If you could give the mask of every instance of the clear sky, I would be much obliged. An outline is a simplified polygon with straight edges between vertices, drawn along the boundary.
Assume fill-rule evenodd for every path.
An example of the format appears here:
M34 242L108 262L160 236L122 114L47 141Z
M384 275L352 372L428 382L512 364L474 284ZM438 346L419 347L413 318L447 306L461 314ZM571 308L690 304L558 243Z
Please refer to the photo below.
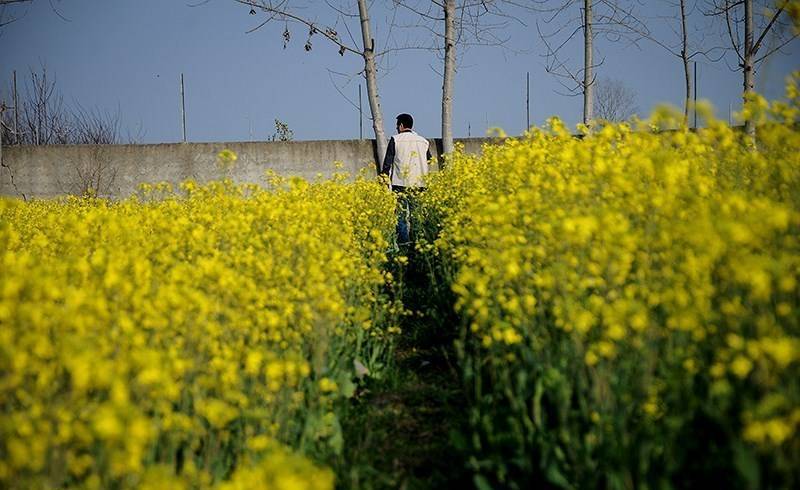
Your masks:
M287 122L298 140L358 138L358 112L337 90L332 77L352 99L357 100L359 77L349 81L330 72L356 74L364 64L353 54L338 55L336 48L319 36L313 37L313 50L305 52L307 28L289 25L293 40L283 49L283 22L273 22L250 34L245 33L264 19L263 14L248 15L249 9L230 0L212 0L200 5L182 0L52 0L61 16L53 12L47 0L35 0L32 4L6 12L24 16L0 30L0 97L8 100L12 70L17 70L20 84L30 69L46 65L66 103L120 113L123 135L141 133L141 142L173 142L181 139L179 76L185 75L188 140L193 141L230 141L263 140L273 133L275 117ZM544 47L537 35L536 22L542 16L515 10L512 21L496 33L507 40L506 47L472 47L462 52L456 78L453 127L456 137L485 135L487 127L498 126L510 134L519 134L525 127L525 73L531 72L531 122L538 125L551 115L558 115L572 125L581 120L581 98L558 95L564 88L545 70ZM397 51L382 58L379 85L388 134L392 134L395 114L407 111L415 116L417 132L430 137L440 137L441 83L439 57L432 51ZM636 92L640 114L646 115L657 103L681 104L683 93L681 61L645 40L637 46L600 37L596 40L596 59L605 61L597 70L599 76L619 79ZM711 100L721 117L727 118L729 103L736 110L740 100L741 73L731 71L724 62L699 61L698 96ZM759 68L757 89L771 98L782 96L786 75L800 67L800 46L797 40ZM376 0L370 5L378 52L386 41L392 13L390 0ZM301 14L324 24L336 24L336 15L322 0L305 2ZM391 38L396 44L429 43L432 36L424 31L395 28ZM721 43L698 10L689 18L693 30L706 30L705 47ZM664 2L649 0L640 3L639 12L648 18L664 14ZM566 46L562 54L574 64L582 62L582 46L578 39ZM664 19L651 21L651 28L668 41L674 40ZM364 88L364 137L373 137ZM350 28L358 35L358 22L350 21ZM336 25L341 35L346 32L341 20ZM401 14L397 24L409 20Z

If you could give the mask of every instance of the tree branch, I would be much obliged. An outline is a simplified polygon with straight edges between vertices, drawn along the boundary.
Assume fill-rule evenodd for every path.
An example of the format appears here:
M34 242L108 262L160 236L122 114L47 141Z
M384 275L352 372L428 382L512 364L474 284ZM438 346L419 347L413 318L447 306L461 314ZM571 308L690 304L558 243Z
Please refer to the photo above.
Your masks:
M788 4L788 0L783 0L783 2L776 12L775 12L770 20L753 46L752 51L753 55L757 54L765 37L772 27L778 18L784 10L785 6Z
M252 32L258 29L276 17L281 17L287 19L306 25L309 29L311 34L320 34L339 47L341 53L348 51L357 55L363 57L363 52L345 44L339 39L334 29L326 28L322 30L313 22L283 9L274 7L251 0L234 0L235 2L273 14L273 18L272 16L253 29L247 32Z

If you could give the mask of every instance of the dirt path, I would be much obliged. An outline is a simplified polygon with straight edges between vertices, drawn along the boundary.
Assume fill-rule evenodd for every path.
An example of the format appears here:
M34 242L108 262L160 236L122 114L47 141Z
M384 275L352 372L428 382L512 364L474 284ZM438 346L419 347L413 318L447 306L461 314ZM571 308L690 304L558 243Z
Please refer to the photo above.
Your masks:
M420 264L412 259L404 273L405 290L403 300L406 308L417 313L404 321L402 338L396 351L396 365L388 379L374 380L360 392L344 422L345 454L338 472L339 487L358 489L417 489L470 488L470 482L465 466L462 449L467 415L455 363L453 348L457 325L448 305L443 305L430 290L429 281Z

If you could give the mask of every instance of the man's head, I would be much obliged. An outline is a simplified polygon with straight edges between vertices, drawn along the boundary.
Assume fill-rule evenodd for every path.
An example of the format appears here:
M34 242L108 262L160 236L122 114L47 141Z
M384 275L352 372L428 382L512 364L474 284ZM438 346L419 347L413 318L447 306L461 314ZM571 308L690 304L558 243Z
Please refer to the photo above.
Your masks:
M409 130L413 128L413 117L409 114L404 113L397 116L397 131Z

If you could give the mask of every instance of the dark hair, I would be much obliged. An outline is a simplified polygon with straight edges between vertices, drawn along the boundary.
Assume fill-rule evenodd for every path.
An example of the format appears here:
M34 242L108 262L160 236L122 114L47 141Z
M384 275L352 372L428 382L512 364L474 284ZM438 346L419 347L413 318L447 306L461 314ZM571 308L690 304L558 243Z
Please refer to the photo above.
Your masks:
M409 129L413 128L413 117L409 114L404 113L399 115L398 115L396 119L398 124L402 124L405 128Z

